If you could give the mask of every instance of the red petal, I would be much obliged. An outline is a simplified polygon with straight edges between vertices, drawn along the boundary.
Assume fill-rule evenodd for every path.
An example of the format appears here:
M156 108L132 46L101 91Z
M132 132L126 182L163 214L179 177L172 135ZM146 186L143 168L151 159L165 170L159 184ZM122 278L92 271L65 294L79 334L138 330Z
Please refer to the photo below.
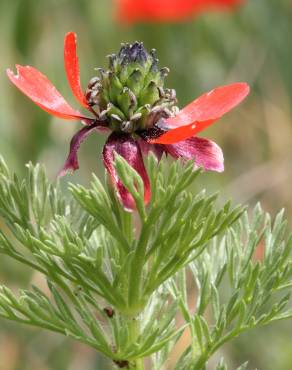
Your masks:
M151 195L150 182L145 168L141 151L138 144L130 135L113 133L109 137L103 149L103 162L110 175L111 179L117 190L118 195L126 210L132 210L136 208L134 199L119 179L113 165L114 157L115 152L122 156L140 175L144 183L144 201L146 205L150 201Z
M139 21L156 21L160 22L181 21L198 15L205 11L214 10L224 10L229 9L236 5L240 4L243 0L138 0L117 0L117 8L118 17L121 21L131 23Z
M76 44L77 38L76 33L70 32L66 34L64 42L64 55L65 69L68 81L73 94L80 104L86 108L89 108L85 97L81 87L80 79L79 64L78 57L76 51Z
M215 120L210 120L208 121L196 122L190 125L179 127L171 130L163 134L159 137L155 139L150 140L150 143L159 144L171 144L176 143L196 135L196 134L215 122Z
M73 109L65 100L50 81L41 72L30 66L22 66L16 65L17 72L16 76L11 69L7 69L7 75L13 84L35 103L44 110L49 113L60 118L73 120L76 119L80 120L88 118L81 115L81 113Z
M249 86L245 83L237 83L216 88L209 92L204 94L186 106L175 116L162 121L160 127L170 129L187 125L197 122L213 120L216 120L232 109L242 101L249 93Z
M201 96L181 110L175 117L160 120L159 125L162 129L170 130L158 138L151 141L152 143L171 144L195 135L213 123L240 103L249 93L249 86L244 83L237 83L217 88Z
M211 170L221 172L224 170L224 159L223 154L221 148L217 144L210 140L204 138L198 137L194 137L178 142L179 143L164 146L168 153L175 158L183 158L187 160L195 159L195 164L200 167L202 167L206 170Z

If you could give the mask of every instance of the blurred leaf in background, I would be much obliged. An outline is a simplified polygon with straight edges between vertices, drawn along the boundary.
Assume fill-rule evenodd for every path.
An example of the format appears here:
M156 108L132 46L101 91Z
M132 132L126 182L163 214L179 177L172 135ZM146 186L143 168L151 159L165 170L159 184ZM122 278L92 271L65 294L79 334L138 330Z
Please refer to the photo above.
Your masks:
M84 86L95 73L94 68L107 66L106 55L118 50L121 42L144 41L146 48L156 48L162 65L170 66L171 72L165 86L176 89L180 107L191 101L194 97L219 85L237 81L247 81L251 84L253 93L245 104L224 118L224 124L215 125L205 134L224 148L226 169L223 175L207 173L201 185L210 190L221 188L226 198L234 197L235 202L255 202L259 199L266 210L274 213L281 207L286 206L288 219L292 225L291 169L292 145L292 67L292 0L250 0L235 8L233 12L208 12L178 23L155 22L132 25L116 22L116 3L108 0L49 0L0 0L1 55L0 62L0 92L1 98L0 121L0 152L4 154L10 166L14 166L16 171L24 171L24 164L30 160L44 162L52 180L61 167L67 154L68 140L76 130L75 122L62 123L39 109L12 87L5 75L5 69L14 65L16 61L23 65L28 64L42 70L66 97L71 97L63 66L63 38L66 32L75 31L79 37L79 54L82 80ZM0 327L0 370L51 370L107 369L100 358L92 351L55 336L1 322ZM256 367L266 370L290 370L292 361L291 348L291 328L285 325L266 328L240 339L227 348L227 358L232 369L250 358L250 370ZM80 169L75 175L62 180L86 183L93 171L103 176L103 169L99 156L105 137L96 135L90 138L80 149ZM1 281L11 287L24 287L40 279L3 258L0 263ZM78 109L73 98L68 101Z

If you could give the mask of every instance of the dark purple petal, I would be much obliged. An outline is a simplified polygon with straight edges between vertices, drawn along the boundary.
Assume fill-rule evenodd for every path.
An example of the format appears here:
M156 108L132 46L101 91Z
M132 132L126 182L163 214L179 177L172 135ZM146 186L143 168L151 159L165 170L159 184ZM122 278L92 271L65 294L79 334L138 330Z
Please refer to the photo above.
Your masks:
M187 160L194 159L197 166L202 167L206 170L211 170L219 172L224 172L224 159L223 154L221 148L217 144L212 141L205 138L197 137L192 137L174 144L165 145L165 148L168 152L171 155L175 158L183 158Z
M151 197L150 182L145 168L141 151L139 144L129 134L112 133L109 137L103 149L103 161L106 168L110 175L111 179L117 190L117 193L126 210L130 211L136 208L134 199L122 183L118 177L113 164L114 160L114 154L115 152L122 156L138 173L142 178L144 185L144 203L147 204Z
M158 161L160 161L162 156L165 151L165 149L163 145L155 144L150 144L145 141L146 140L140 139L138 141L141 151L144 155L148 155L150 151L151 152L155 155Z
M62 169L59 173L59 176L63 176L67 174L67 172L73 172L79 168L79 165L77 155L78 150L81 144L91 133L99 128L98 123L94 123L89 126L84 127L75 134L71 140L69 154L67 158L63 168Z

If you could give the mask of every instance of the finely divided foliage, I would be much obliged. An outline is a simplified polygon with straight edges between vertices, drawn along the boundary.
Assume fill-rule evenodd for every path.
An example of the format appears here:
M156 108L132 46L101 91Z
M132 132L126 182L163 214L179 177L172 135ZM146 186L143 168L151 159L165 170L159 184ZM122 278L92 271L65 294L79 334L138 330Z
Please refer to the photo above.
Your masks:
M96 349L115 362L115 366L133 369L144 369L144 358L149 357L155 370L169 368L168 357L171 350L183 333L188 330L191 334L192 342L172 369L203 370L209 359L223 344L249 329L291 317L292 312L286 308L292 283L291 254L292 238L286 235L286 225L281 211L273 223L258 205L250 216L242 207L232 208L229 202L221 207L216 206L216 196L194 191L200 170L193 170L193 163L173 163L169 166L165 158L157 165L156 157L150 155L146 163L152 188L151 203L146 207L144 203L144 184L137 172L121 157L116 155L115 166L118 176L136 201L139 222L121 206L111 186L104 186L95 175L89 188L79 185L69 185L70 196L65 196L58 185L50 185L42 166L29 164L27 179L21 180L8 169L2 158L0 162L0 213L1 219L0 252L41 273L46 277L50 295L33 286L16 294L3 285L0 292L0 316L10 320L43 328L69 336ZM257 261L255 251L264 245L264 256ZM189 302L187 287L195 291L195 302ZM215 370L228 369L222 359ZM179 326L176 320L180 314L184 322ZM246 369L246 363L237 369Z

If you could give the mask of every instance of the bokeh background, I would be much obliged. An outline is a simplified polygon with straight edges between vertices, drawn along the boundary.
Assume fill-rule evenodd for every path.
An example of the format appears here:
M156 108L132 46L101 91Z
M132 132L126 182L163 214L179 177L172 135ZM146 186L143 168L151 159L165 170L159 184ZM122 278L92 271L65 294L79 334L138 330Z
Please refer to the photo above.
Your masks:
M167 80L168 87L176 88L180 106L216 86L235 81L247 81L252 87L250 96L242 105L206 131L204 135L217 142L224 149L226 170L223 174L207 173L202 176L200 186L207 188L209 192L221 190L221 199L233 198L235 203L248 203L251 207L259 200L264 209L274 214L282 207L286 208L287 220L292 227L292 199L291 192L292 170L292 0L247 0L235 10L230 12L211 12L176 23L147 23L131 25L120 24L113 15L113 1L106 0L0 0L0 152L17 173L25 173L25 164L30 160L44 163L51 179L54 179L67 154L69 140L78 127L78 123L55 119L39 109L12 86L5 75L5 69L17 63L33 65L46 74L73 106L79 107L74 101L66 81L63 65L63 40L65 32L74 31L78 34L78 49L83 87L95 73L94 68L106 66L107 62L105 56L118 50L121 42L140 40L149 48L157 48L161 66L170 66L171 72ZM0 370L107 370L106 361L89 349L63 337L33 329L20 327L0 320ZM292 321L245 334L224 348L223 354L232 369L249 359L249 369L278 370L292 370ZM68 179L87 184L93 171L103 175L100 153L105 137L96 135L87 140L80 150L80 170ZM39 276L0 255L0 281L12 288L24 288L35 282L45 285Z

